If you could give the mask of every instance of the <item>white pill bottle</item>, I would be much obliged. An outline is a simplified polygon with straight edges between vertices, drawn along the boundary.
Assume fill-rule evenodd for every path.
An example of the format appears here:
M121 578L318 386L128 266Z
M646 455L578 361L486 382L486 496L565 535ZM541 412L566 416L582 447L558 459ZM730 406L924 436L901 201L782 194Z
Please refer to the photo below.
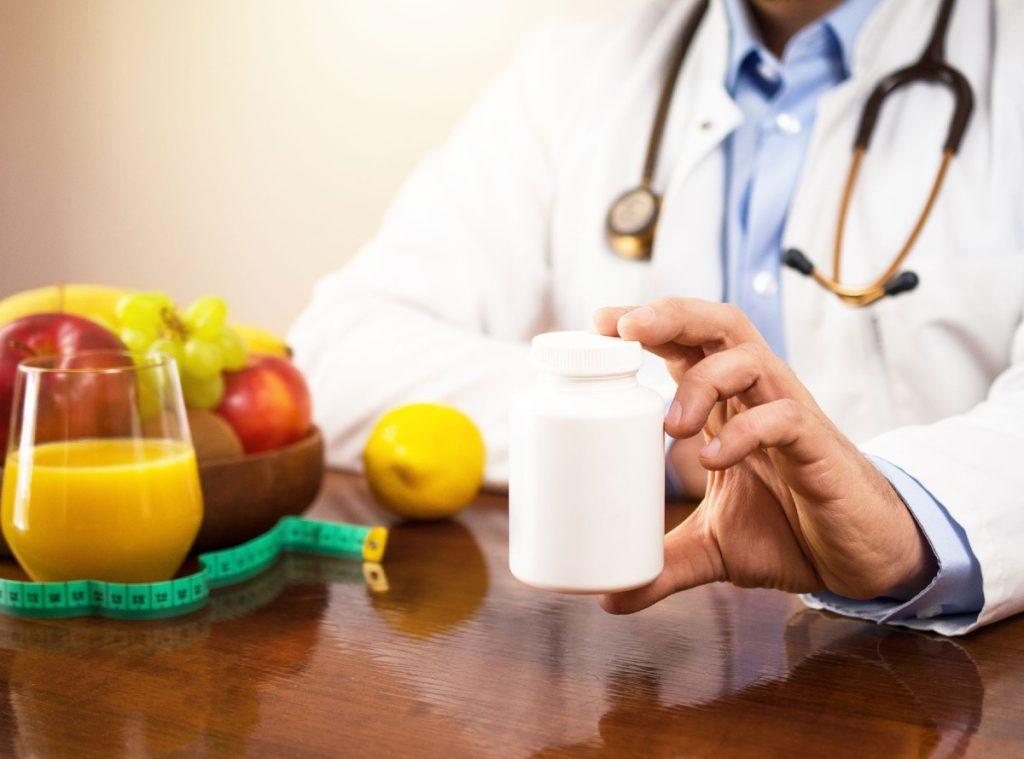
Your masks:
M663 570L664 468L663 400L657 393L639 385L636 377L644 356L639 343L583 332L572 331L543 334L532 341L532 358L537 374L534 386L514 399L511 410L509 505L510 570L523 583L547 590L568 593L604 593L643 587Z

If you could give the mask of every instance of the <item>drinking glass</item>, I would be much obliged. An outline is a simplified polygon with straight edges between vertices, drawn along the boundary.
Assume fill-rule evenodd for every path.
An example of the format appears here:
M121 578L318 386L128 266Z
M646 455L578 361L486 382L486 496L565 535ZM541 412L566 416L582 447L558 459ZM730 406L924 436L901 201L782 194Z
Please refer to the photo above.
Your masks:
M68 355L31 358L20 363L16 372L11 425L4 469L0 515L3 535L22 568L36 581L97 580L132 583L162 581L173 577L195 539L202 517L202 500L196 460L174 359L170 356L101 351L86 351Z

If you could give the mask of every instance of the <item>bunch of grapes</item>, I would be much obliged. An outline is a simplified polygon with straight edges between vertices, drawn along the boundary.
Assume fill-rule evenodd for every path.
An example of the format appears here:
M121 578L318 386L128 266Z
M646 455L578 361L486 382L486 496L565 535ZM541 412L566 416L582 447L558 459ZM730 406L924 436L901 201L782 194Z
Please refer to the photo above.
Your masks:
M192 408L211 409L219 404L224 393L223 370L238 370L247 362L247 350L244 341L227 323L227 304L216 296L202 296L180 314L170 298L160 293L125 294L116 305L116 314L120 323L119 336L130 351L168 355L174 358L178 367L186 405Z

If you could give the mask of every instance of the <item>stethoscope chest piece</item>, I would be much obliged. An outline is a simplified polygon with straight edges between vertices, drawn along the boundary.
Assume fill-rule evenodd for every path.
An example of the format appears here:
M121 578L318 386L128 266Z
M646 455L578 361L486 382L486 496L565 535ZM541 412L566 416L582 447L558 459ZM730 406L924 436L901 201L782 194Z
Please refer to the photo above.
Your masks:
M642 185L624 192L612 204L606 217L606 228L610 245L618 255L631 260L650 260L660 205L660 198L647 187Z

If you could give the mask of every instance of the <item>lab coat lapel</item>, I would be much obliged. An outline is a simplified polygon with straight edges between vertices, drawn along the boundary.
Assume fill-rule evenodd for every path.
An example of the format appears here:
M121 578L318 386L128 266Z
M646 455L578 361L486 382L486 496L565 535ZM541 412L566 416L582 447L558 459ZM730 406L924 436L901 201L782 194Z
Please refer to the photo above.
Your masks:
M848 81L822 97L819 103L813 133L784 236L784 247L798 247L827 274L832 275L832 254L841 190L849 168L855 131L866 99L883 77L916 61L930 36L939 0L885 0L864 26L854 54L854 71ZM935 98L927 86L913 85L887 99L853 196L844 246L842 280L853 283L871 280L885 269L904 240L923 203L934 176L952 104L944 94ZM982 25L988 17L987 3L958 3L946 45L949 57L974 84L976 107L968 135L973 147L986 137L981 124L987 104L985 62L977 60ZM919 262L926 249L934 252L938 246L924 244L949 218L935 212L912 256ZM948 202L953 182L948 180L938 203ZM786 279L801 276L787 270ZM965 46L964 37L975 41Z
M849 165L857 123L862 106L881 76L910 62L919 52L929 31L928 14L936 0L885 0L865 25L855 50L852 77L819 100L814 128L783 236L783 249L794 247L803 251L824 273L831 276L833 241L837 224L839 199ZM878 433L881 420L891 419L894 406L874 309L852 309L804 277L785 267L782 272L782 297L788 360L829 415L857 421L843 430L857 441ZM858 255L843 256L843 280L860 282L871 276L877 266L875 255L866 252L875 246L858 246ZM893 217L903 213L902 207L889 209ZM849 232L844 250L853 250ZM845 377L841 384L833 380L838 376ZM863 187L858 185L857 195L862 197Z
M721 87L721 77L714 70L725 66L726 32L720 0L714 0L693 42L671 105L652 189L663 199L651 262L626 261L610 253L603 222L611 200L639 181L656 103L682 29L697 3L693 0L677 0L667 5L637 56L632 50L620 65L631 73L617 84L569 146L559 172L572 189L556 204L552 238L554 281L568 284L556 295L559 323L588 326L594 309L604 304L679 295L715 299L721 293L720 227L707 224L707 218L720 214L722 192L720 163L714 152L728 128L726 120L717 118L723 107L734 109ZM714 113L716 129L700 130L700 123L711 118ZM593 220L580 225L579 219Z
M865 101L883 76L909 64L918 57L929 35L937 0L885 0L867 22L857 43L851 77L840 86L822 96L817 107L813 133L784 234L784 247L798 247L827 274L831 275L832 234L837 224L839 199L849 166L856 127ZM844 278L871 277L873 261L863 256L853 258L844 259ZM909 204L920 204L917 198L906 198ZM880 160L872 151L868 160ZM789 271L786 276L801 276Z
M901 395L905 368L892 363L904 361L895 346L888 343L884 319L893 314L903 326L928 303L934 277L915 293L861 309L851 308L792 270L783 269L782 291L789 361L830 416L852 420L843 430L857 441L877 434L918 407ZM853 77L821 99L811 140L784 236L784 247L799 247L825 274L832 274L832 255L839 203L861 107L881 77L914 61L923 50L935 17L937 0L885 0L865 26L855 53ZM857 284L874 278L888 265L919 212L937 165L951 102L926 87L911 87L887 102L853 197L843 249L842 280ZM935 209L907 263L919 272L957 251L957 220L974 200L964 198L962 166L987 141L984 108L976 110L965 145L951 171ZM964 34L979 34L977 27L987 16L986 3L959 3L947 47L951 58L968 76L983 99L987 82L974 59L962 55Z
M655 281L671 283L671 293L715 299L720 298L722 285L720 228L710 229L706 221L721 213L724 184L724 168L720 149L723 142L741 121L741 113L723 86L728 48L728 26L721 0L713 0L695 38L678 82L668 118L656 186L665 187L660 222L652 264Z
M687 62L676 86L666 127L666 136L663 154L668 160L662 164L667 170L665 198L667 203L699 161L713 153L740 123L743 116L725 88L724 83L729 42L727 21L721 0L714 0L694 40Z

